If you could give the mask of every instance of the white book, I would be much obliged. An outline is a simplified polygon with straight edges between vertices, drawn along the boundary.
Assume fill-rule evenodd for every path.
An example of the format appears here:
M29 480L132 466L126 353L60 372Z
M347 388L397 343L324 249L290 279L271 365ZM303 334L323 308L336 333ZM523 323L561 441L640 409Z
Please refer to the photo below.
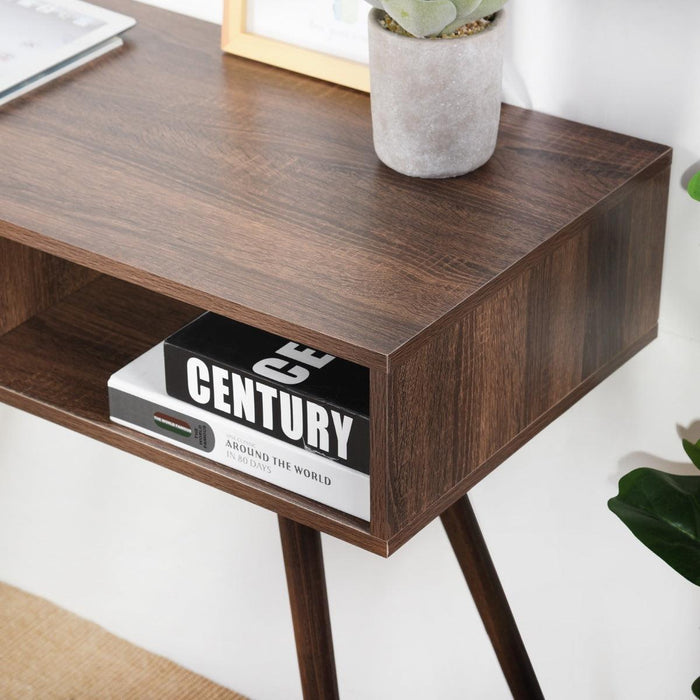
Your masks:
M369 476L318 454L275 439L215 414L169 396L166 392L163 347L160 343L112 375L108 382L111 420L192 452L197 453L227 467L240 471L367 521L370 517Z
M0 0L0 105L68 72L123 44L118 35L136 24L133 18L78 0Z

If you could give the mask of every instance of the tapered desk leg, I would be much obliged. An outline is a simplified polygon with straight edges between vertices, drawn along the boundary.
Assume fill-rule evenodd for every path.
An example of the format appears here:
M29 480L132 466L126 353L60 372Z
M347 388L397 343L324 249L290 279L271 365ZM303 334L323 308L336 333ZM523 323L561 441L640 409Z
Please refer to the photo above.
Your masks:
M320 534L315 530L279 516L279 524L301 679L304 700L338 700L338 691Z
M528 700L543 699L543 695L528 656L469 500L465 496L443 513L441 519L493 646L505 677L515 700Z

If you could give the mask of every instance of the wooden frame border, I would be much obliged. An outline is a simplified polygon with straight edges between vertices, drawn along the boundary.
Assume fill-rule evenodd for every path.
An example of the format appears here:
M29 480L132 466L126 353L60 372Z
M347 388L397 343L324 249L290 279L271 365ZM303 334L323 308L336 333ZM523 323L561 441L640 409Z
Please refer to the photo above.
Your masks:
M246 29L247 13L247 0L224 0L224 5L221 48L226 52L251 59L369 93L369 68L365 64L307 49L264 37L248 33Z

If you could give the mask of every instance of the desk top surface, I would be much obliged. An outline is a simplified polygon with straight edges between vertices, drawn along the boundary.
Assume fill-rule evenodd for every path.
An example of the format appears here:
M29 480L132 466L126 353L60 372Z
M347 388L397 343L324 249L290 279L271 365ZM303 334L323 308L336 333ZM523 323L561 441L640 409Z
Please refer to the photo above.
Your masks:
M125 47L1 109L0 227L3 235L138 284L375 367L383 367L396 352L553 239L566 226L657 161L670 155L666 147L505 105L497 150L490 162L473 174L449 180L429 181L404 177L382 166L372 150L369 98L363 94L220 52L219 27L135 3L113 0L104 4L136 17L139 24L125 35Z

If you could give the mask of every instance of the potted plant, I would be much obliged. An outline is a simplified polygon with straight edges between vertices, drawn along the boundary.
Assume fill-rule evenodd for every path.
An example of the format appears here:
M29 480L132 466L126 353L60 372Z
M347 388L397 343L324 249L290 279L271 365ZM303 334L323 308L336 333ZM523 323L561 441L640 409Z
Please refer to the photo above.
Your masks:
M610 510L617 515L638 539L685 578L696 585L700 585L700 475L675 475L649 468L638 468L622 477L619 483L619 495L607 501ZM700 441L693 443L684 439L683 446L694 466L700 469ZM693 694L700 699L700 677L692 685Z
M490 158L495 148L500 117L503 52L504 14L501 9L506 0L368 0L374 7L369 16L369 44L371 100L374 146L379 159L393 169L411 176L438 178L457 176L478 168Z

